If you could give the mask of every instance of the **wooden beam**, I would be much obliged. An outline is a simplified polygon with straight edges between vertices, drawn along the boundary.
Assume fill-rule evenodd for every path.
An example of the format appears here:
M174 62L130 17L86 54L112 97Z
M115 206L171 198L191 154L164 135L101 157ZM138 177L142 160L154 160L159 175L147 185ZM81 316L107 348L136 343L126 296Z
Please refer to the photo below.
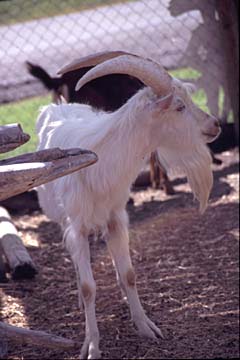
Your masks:
M12 150L27 142L30 138L29 134L24 133L22 129L20 124L10 124L8 125L0 126L0 153L4 153Z
M62 337L47 333L43 331L39 331L27 329L22 328L14 326L1 322L0 323L0 338L6 340L11 340L15 342L32 344L49 348L59 348L67 350L77 347L77 344L72 340L66 339Z
M89 151L80 149L78 148L66 149L68 150L57 148L52 148L50 149L40 150L38 151L27 153L12 157L6 159L0 160L0 166L6 165L10 165L26 163L39 162L47 162L55 160L64 158L65 157L89 153Z
M0 206L0 246L5 256L11 271L12 278L15 280L22 279L26 279L33 278L37 272L36 268L31 258L20 237L19 238L18 232L12 221L10 216L6 209Z
M49 149L29 154L25 154L19 157L4 160L0 162L0 200L3 200L15 195L21 193L65 175L67 175L71 173L93 164L98 160L97 155L91 151L79 149L69 149L65 150L57 149Z

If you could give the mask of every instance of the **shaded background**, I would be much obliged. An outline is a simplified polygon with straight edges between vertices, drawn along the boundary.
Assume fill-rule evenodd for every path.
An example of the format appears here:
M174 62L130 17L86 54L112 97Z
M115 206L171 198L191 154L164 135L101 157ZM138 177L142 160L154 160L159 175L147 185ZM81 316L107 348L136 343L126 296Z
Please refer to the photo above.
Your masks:
M44 90L40 83L32 78L28 73L25 66L25 60L41 65L54 76L61 66L74 58L86 55L97 51L118 49L130 51L159 60L167 69L186 69L175 74L195 82L203 91L204 101L210 112L226 121L235 121L238 129L238 109L236 104L238 97L238 18L237 11L239 2L232 0L142 0L137 1L95 0L71 0L67 1L45 0L10 0L0 2L0 104L42 94Z
M101 348L105 358L167 359L194 358L239 358L239 183L238 152L234 150L221 154L222 165L214 168L214 186L207 212L200 218L185 178L173 179L176 194L171 197L158 190L147 189L133 192L134 206L129 206L131 249L140 296L147 313L162 329L166 339L155 344L150 340L142 340L135 334L126 304L121 298L110 259L103 243L91 243L93 267L97 283L97 314L101 336ZM29 61L41 65L53 76L60 67L72 59L98 51L122 49L144 55L160 61L173 74L185 80L195 82L201 88L194 99L200 107L211 112L220 118L223 123L234 123L236 137L238 133L238 0L151 0L132 1L96 0L10 0L0 2L0 123L21 122L25 131L31 134L32 140L17 150L21 152L35 149L34 125L39 106L51 102L51 97L40 83L28 74L24 61ZM84 316L78 309L75 276L69 256L61 245L62 235L57 226L51 222L38 210L31 214L14 215L13 219L26 246L38 267L39 273L36 280L0 284L0 304L2 320L14 325L47 331L77 340L83 341L84 331ZM18 359L78 359L80 350L64 353L60 351L0 342L0 356Z

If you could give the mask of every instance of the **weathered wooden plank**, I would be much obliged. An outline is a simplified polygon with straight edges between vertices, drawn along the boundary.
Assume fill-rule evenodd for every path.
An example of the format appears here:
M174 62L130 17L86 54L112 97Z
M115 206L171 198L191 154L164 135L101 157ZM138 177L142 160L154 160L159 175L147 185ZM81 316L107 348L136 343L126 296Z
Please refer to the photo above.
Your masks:
M77 347L77 344L73 341L62 337L47 333L43 331L39 331L22 328L14 326L1 322L0 323L0 338L6 340L11 340L15 342L22 343L27 343L50 348L60 348L65 350L70 349Z
M89 153L89 151L80 149L81 148L64 149L56 148L53 148L49 149L41 150L37 151L23 154L5 159L0 160L0 166L7 165L11 165L24 163L41 162L47 162L63 158L68 156L72 156L82 154Z
M6 209L0 206L0 246L7 260L11 273L13 279L20 279L33 278L37 272L36 268L30 256L21 239L18 234L18 232L12 221L10 216Z
M12 150L27 142L30 138L29 134L24 133L22 129L20 124L7 124L9 125L0 126L0 153L4 153Z
M58 149L61 153L62 157L50 161L50 152L48 155L49 157L47 162L41 162L45 156L45 152L36 152L36 154L30 154L30 160L34 157L39 161L37 162L29 162L32 160L22 163L12 163L4 162L8 165L0 165L0 200L3 200L15 195L23 192L60 177L71 173L93 164L98 160L97 155L91 151L79 149L72 149L62 150ZM53 149L54 155L56 149Z

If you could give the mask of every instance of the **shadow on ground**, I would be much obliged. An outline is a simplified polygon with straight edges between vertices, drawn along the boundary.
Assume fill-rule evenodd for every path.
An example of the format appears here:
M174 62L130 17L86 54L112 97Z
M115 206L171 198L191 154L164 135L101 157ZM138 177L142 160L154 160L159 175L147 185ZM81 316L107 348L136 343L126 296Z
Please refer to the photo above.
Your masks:
M235 161L214 172L215 181L209 207L203 216L199 215L197 206L188 190L185 179L178 179L174 181L177 192L174 197L163 198L160 190L153 193L151 189L131 193L136 206L129 206L131 251L134 265L137 275L137 283L141 300L147 313L162 329L165 339L157 342L139 339L131 323L128 307L122 299L121 294L115 280L115 275L110 259L102 242L95 242L91 244L93 256L92 261L93 269L97 284L97 315L101 337L101 347L104 358L118 359L123 358L137 359L142 358L160 359L193 358L233 358L239 356L238 306L239 302L238 267L238 238L239 230L237 186L238 165ZM62 245L62 235L58 226L47 220L45 216L37 212L31 216L27 215L16 217L15 221L34 260L38 265L39 273L34 281L11 282L3 284L2 319L13 324L46 331L82 342L84 338L84 315L78 309L75 274L69 257ZM78 359L79 350L65 352L30 346L11 344L8 353L8 358L23 359Z

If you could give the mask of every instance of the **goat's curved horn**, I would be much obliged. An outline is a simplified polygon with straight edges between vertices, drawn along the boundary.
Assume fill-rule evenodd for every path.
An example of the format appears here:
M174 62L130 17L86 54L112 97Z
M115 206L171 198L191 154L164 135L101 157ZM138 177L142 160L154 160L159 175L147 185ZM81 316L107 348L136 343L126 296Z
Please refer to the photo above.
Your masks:
M75 89L78 90L90 81L103 76L111 74L127 74L135 77L142 81L145 85L151 87L157 95L164 95L169 94L172 90L172 78L163 67L159 64L149 59L142 58L138 56L134 55L122 55L110 60L108 60L96 66L87 72L77 83Z
M77 59L74 60L70 63L61 68L57 73L57 74L62 75L70 71L76 70L81 68L95 66L110 59L123 55L129 55L131 54L123 51L107 51L109 52L104 51L106 52L101 52L84 57Z

